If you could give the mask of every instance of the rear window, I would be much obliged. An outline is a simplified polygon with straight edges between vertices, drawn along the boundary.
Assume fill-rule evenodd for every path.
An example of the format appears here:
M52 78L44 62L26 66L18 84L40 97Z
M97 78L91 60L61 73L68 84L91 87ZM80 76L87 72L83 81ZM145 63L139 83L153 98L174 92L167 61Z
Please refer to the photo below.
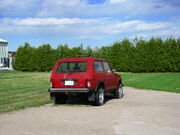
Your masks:
M78 72L76 73L82 72L86 72L87 68L87 62L85 61L70 61L66 62L63 62L59 63L56 73L73 73Z

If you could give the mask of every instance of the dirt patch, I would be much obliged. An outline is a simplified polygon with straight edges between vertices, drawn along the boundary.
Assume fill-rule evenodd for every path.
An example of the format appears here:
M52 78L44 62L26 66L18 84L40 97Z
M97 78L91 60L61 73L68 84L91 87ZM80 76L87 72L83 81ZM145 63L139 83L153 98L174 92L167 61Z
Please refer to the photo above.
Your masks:
M99 107L88 105L87 103L80 105L75 102L75 104L71 103L70 105L60 105L56 106L51 104L36 108L31 108L23 110L0 115L0 135L63 135L129 135L161 135L159 134L168 135L180 135L180 94L164 92L145 90L139 90L132 88L128 87L124 87L125 94L124 98L120 99L110 99L106 102L104 106Z

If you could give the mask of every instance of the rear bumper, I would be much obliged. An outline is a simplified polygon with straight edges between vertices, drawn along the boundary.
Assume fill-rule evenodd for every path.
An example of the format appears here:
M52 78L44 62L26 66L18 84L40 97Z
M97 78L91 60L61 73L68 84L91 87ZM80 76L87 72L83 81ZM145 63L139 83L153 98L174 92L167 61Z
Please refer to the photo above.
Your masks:
M51 88L47 90L52 93L86 93L94 91L92 89L84 88Z

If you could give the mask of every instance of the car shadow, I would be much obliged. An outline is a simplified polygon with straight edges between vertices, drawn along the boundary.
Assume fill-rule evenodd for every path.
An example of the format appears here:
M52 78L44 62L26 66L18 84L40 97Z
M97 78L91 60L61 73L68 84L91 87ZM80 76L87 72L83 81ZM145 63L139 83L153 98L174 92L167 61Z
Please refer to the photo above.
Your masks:
M78 105L93 106L95 106L95 103L93 102L88 101L88 96L83 94L82 95L78 95L69 97L66 102L67 103L62 104L65 105L73 105L71 106ZM115 98L114 97L113 94L111 94L109 93L105 95L105 98L104 105L111 100ZM61 104L56 104L59 105L63 105Z
M91 102L88 101L88 96L86 95L77 95L75 96L69 97L67 101L66 100L66 105L69 105L67 104L72 105L91 105Z
M105 103L103 104L105 104L111 100L114 99L114 94L110 93L106 93L108 94L105 94Z

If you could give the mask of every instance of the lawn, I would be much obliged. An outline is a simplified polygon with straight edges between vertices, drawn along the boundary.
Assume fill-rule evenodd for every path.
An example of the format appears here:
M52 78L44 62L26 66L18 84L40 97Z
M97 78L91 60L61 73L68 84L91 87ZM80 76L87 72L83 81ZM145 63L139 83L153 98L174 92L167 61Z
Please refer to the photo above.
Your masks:
M53 103L49 98L49 94L47 91L50 85L49 81L50 73L38 72L0 72L0 114L4 112L9 112L15 110L22 109L28 107L40 106L45 104L52 103ZM123 82L125 86L129 86L137 88L141 88L157 90L164 91L180 93L180 73L121 73L123 80Z
M15 110L22 109L28 107L36 106L40 106L44 104L50 103L53 102L49 100L49 94L47 91L50 85L49 81L50 73L39 73L21 72L0 72L0 113L7 112Z
M171 92L180 93L180 73L121 73L124 85L127 86L143 89L151 89L155 90Z

